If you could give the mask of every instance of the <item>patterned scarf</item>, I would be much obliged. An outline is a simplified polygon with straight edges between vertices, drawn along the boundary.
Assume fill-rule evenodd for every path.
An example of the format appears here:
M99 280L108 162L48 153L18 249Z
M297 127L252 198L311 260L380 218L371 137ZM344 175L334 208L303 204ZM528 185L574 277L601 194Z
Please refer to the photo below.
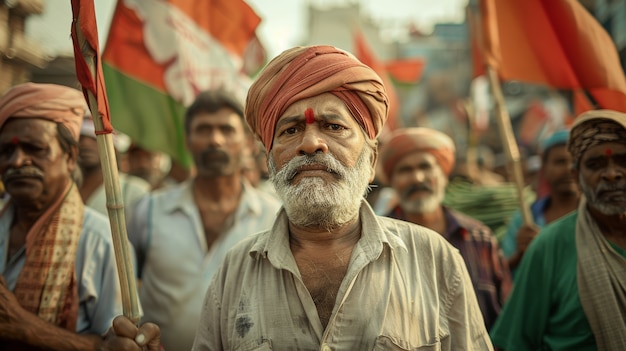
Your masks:
M84 206L76 186L72 183L68 188L65 196L58 199L37 221L28 233L26 239L26 261L17 281L14 293L22 307L38 316L42 319L72 332L76 330L79 303L75 269L76 252L81 231L84 212Z
M614 250L602 234L599 228L587 209L584 197L582 197L579 205L576 226L576 242L578 262L577 266L578 288L582 307L588 320L597 343L598 350L626 350L626 259Z

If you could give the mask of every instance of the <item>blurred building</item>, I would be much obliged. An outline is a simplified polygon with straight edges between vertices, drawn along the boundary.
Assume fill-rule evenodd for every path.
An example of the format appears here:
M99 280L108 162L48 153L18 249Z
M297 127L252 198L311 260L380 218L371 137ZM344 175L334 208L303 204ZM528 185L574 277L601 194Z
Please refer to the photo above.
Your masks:
M33 15L41 14L44 11L43 0L6 0L0 3L0 94L12 86L31 80L31 70L46 67L50 59L40 47L40 44L31 38L25 31L25 25L27 18Z

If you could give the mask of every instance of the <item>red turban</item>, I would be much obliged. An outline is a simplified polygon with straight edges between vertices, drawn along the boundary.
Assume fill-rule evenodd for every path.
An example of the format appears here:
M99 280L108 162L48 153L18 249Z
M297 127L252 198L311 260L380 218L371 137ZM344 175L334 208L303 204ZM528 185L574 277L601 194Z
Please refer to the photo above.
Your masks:
M0 129L4 125L7 120L11 118L21 117L30 118L39 118L61 123L68 128L75 140L78 140L80 129L82 122L86 104L83 94L78 90L64 86L52 84L25 83L16 86L7 91L0 99Z
M271 150L277 121L290 105L300 100L329 92L343 100L353 116L371 139L375 139L380 132L387 118L389 104L382 81L373 70L356 59L353 55L331 46L310 46L293 48L283 52L270 62L249 89L245 109L245 117L252 130L260 137L267 151Z
M390 136L388 141L381 147L380 158L386 180L390 181L394 167L404 157L414 152L421 151L429 152L435 156L440 166L445 174L449 175L454 167L455 157L455 145L451 138L447 135L439 131L428 128L407 128L394 131Z

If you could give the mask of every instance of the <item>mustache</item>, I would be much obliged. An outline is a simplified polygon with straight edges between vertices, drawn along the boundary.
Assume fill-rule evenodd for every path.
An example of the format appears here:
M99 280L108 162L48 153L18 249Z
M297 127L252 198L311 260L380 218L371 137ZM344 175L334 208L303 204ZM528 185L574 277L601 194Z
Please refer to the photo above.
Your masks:
M595 193L598 194L609 191L625 191L626 189L626 181L619 181L619 182L612 184L611 184L604 182L599 183L595 190Z
M213 148L203 150L200 154L200 159L204 160L208 158L218 157L219 158L228 159L229 155L224 151L219 149Z
M403 191L402 194L403 198L406 198L410 196L414 193L420 191L429 191L427 192L433 193L433 188L425 184L413 184Z
M2 176L3 183L15 178L30 177L34 177L42 179L44 178L44 172L38 168L34 166L26 166L18 168L9 168Z
M320 154L297 156L292 159L285 165L281 171L285 175L285 179L291 181L300 171L301 167L313 165L317 165L325 167L327 172L336 175L341 179L345 178L346 174L344 166L330 154Z

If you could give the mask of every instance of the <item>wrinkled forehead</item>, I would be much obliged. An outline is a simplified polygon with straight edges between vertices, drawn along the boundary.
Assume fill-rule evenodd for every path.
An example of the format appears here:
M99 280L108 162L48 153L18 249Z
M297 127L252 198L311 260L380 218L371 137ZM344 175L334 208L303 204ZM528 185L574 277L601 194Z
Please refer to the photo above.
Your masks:
M308 124L314 120L338 120L358 127L358 123L343 100L332 94L328 93L324 93L316 96L300 100L288 106L284 113L278 119L275 129L289 120L296 120L300 119Z
M53 121L36 117L21 117L17 118L8 118L0 128L0 137L13 137L18 133L21 135L28 135L37 136L43 133L48 133L53 132L56 134L57 123Z

